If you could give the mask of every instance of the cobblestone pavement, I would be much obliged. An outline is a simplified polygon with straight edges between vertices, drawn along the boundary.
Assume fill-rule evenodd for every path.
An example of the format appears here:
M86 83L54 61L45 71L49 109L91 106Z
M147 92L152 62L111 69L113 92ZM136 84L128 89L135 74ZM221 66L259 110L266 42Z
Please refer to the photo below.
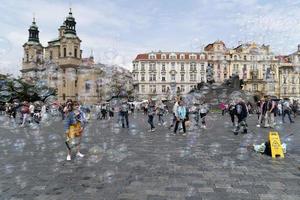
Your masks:
M33 200L71 199L144 200L159 200L168 199L177 200L240 199L247 200L254 199L269 200L283 199L296 200L300 198L300 119L296 119L296 124L279 124L275 128L288 145L288 149L285 159L276 159L255 153L247 149L248 145L261 143L267 140L269 129L255 127L256 116L252 116L249 120L250 132L246 134L233 135L228 116L223 117L219 114L208 114L208 130L203 130L191 125L187 136L170 136L170 131L165 127L157 126L157 131L153 133L147 133L148 126L146 117L141 114L136 114L130 117L131 129L121 129L115 120L107 121L91 121L86 129L83 139L82 151L85 155L84 159L73 156L72 161L66 161L66 149L64 144L63 127L59 121L49 126L39 129L35 127L27 128L16 128L10 127L0 128L0 148L1 152L0 163L0 200L24 199Z

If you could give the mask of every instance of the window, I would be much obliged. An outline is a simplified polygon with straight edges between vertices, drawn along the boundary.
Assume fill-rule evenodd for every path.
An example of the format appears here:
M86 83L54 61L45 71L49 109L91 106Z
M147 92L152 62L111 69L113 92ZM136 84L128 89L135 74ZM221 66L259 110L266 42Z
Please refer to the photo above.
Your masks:
M185 58L185 57L182 53L180 56L180 59L184 60Z
M162 63L162 71L165 71L165 63Z
M66 87L66 81L67 80L63 79L63 87Z
M244 60L247 60L247 56L245 54L244 56Z
M162 93L165 93L166 91L166 85L162 85Z
M63 48L63 54L65 58L67 54L66 52L66 48Z
M270 84L269 87L269 91L274 92L275 90L275 85L274 84Z
M175 62L172 62L171 64L172 70L175 70Z
M234 60L237 60L237 55L234 55Z
M156 93L156 85L152 85L148 86L150 87L150 92L152 93Z
M145 81L145 75L143 74L141 74L141 81Z
M190 62L190 71L196 71L196 63L192 62L191 64Z
M51 50L49 53L49 59L52 60L53 58L53 52Z
M161 80L164 82L166 81L165 76L164 77L163 75Z
M181 63L181 71L184 71L184 63Z
M196 74L195 73L191 73L190 76L190 81L196 81Z
M150 74L149 77L149 81L156 81L156 74Z
M141 92L144 93L145 93L145 85L141 85Z
M176 54L171 54L170 57L170 59L176 59L177 55L176 57Z
M183 85L181 85L181 92L184 92L185 90L185 86Z
M181 74L181 81L184 81L184 74Z
M155 55L154 54L150 54L152 55L149 55L149 59L155 59Z
M76 78L75 83L75 87L77 87L78 80Z
M292 89L292 94L296 94L296 88L294 86Z
M285 85L287 81L287 77L283 77L283 82Z
M85 89L86 93L90 92L91 88L91 85L89 81L86 81L85 84Z
M29 62L29 53L27 51L26 56L26 62Z
M201 63L201 71L204 71L204 65L205 64Z
M258 85L257 84L253 84L253 91L257 91L258 89Z
M204 77L205 76L201 75L201 82L204 82Z
M295 84L295 77L292 77L292 84Z
M74 51L74 57L77 58L77 48L75 48Z
M196 55L190 55L190 59L195 60L196 59Z
M283 93L286 94L287 94L287 88L285 86L283 89Z
M141 63L141 71L145 71L145 64L143 63Z
M149 63L149 71L155 71L156 70L155 67L155 63Z
M63 98L64 102L66 99L66 95L67 94L63 93Z
M171 81L175 81L175 75L173 73L171 76Z

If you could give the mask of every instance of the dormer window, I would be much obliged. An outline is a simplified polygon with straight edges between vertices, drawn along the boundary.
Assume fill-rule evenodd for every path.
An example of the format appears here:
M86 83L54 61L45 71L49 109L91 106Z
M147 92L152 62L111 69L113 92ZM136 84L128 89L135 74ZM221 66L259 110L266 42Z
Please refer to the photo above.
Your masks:
M177 58L176 54L172 53L171 55L170 53L170 59L176 59Z
M156 59L156 58L155 54L150 54L149 57L149 59Z
M191 58L189 59L196 60L196 55L193 54L188 57Z
M180 56L180 60L181 58L182 60L186 58L185 57L184 54L181 54Z
M161 57L161 59L165 60L166 59L166 55L164 54L162 54Z

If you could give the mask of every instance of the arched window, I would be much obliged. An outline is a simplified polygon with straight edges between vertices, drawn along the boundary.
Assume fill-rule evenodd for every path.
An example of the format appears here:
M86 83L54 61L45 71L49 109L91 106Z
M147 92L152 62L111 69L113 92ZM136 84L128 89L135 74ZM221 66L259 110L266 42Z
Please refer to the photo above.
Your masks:
M77 58L77 48L75 48L74 51L74 57Z

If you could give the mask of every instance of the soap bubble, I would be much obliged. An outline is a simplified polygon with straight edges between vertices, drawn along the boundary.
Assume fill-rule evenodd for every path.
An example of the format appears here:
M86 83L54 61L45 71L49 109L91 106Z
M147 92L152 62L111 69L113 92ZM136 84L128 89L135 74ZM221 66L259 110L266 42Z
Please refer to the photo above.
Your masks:
M89 153L93 155L95 155L103 153L104 151L101 147L97 146L93 146L95 147L90 148Z
M34 87L29 87L26 92L29 96L33 96L35 93Z
M104 181L110 183L112 183L114 181L115 173L115 172L111 170L107 170L104 174L103 177L104 175Z
M24 86L18 81L13 81L12 85L13 83L13 87L14 91L18 92L22 92L24 90Z
M8 91L0 91L0 102L6 102L10 101L12 97L12 93Z
M51 89L48 86L47 82L45 81L38 81L34 87L36 93L42 98L44 98L52 94L52 93Z

